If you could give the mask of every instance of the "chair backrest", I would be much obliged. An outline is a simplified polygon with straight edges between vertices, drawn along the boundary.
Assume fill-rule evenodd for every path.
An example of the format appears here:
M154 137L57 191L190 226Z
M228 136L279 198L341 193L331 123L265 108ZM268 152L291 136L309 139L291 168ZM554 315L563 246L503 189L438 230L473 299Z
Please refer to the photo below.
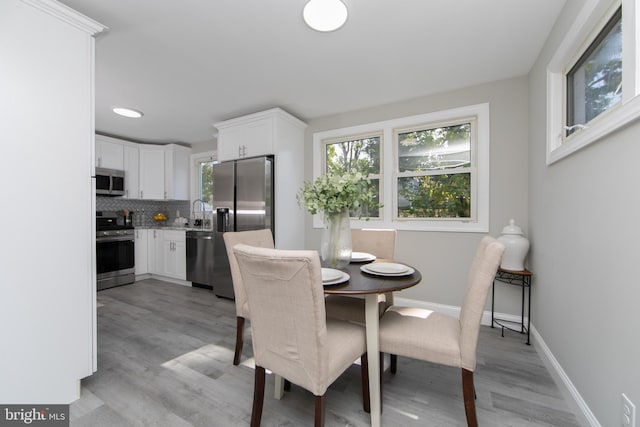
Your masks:
M274 242L271 230L267 229L256 230L236 232L227 232L223 234L230 267L235 297L236 311L238 317L250 318L250 314L248 308L246 295L239 267L232 248L237 244L246 244L252 246L268 248L274 248Z
M241 271L251 313L251 327L253 350L256 364L270 370L318 395L323 395L328 386L328 359L326 319L320 261L317 251L265 249L239 244L233 248Z
M353 251L370 253L384 259L394 259L395 253L396 230L390 229L352 229L352 247Z
M462 367L473 372L476 366L476 349L480 325L489 290L492 284L506 247L491 236L485 236L479 244L468 275L468 284L461 309L460 320L461 333L460 338L461 360Z

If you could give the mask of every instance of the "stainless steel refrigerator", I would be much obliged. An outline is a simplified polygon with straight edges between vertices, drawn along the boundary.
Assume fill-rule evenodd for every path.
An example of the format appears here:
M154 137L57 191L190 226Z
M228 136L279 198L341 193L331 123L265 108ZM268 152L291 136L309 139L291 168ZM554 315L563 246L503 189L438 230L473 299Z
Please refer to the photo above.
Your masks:
M214 271L213 292L218 296L228 298L234 298L232 281L226 249L223 238L223 233L229 231L242 231L262 229L270 229L274 234L274 204L273 183L274 161L273 155L218 163L213 165L214 179L214 201L215 211L213 228L214 232Z

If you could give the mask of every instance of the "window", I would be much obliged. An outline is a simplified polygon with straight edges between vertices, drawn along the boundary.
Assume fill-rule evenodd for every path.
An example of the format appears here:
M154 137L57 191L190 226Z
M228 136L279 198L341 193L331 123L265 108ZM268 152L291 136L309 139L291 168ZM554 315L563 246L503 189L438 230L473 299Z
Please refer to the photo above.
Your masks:
M423 230L474 232L488 232L489 174L489 104L481 104L357 126L314 133L314 178L329 172L341 172L355 169L368 175L383 207L378 209L364 208L362 212L352 212L352 226ZM322 227L322 218L317 214L314 218L314 227ZM368 221L356 219L359 214L369 217Z
M203 209L207 211L213 211L213 185L214 181L213 170L213 165L215 162L213 159L213 153L199 153L191 156L192 158L192 182L192 201L199 199L204 202L204 207L201 203L195 204L194 209L199 212Z
M351 217L363 217L378 218L380 214L378 206L380 198L380 181L381 177L380 168L380 155L381 141L382 135L359 136L346 139L340 139L324 141L325 148L324 153L325 168L324 173L334 173L339 174L352 171L358 171L369 178L370 182L369 186L378 194L378 198L374 200L375 206L362 206L356 211L351 212Z
M622 47L621 8L614 15L578 61L567 74L567 114L565 131L567 136L583 126L602 113L621 102L622 98Z
M561 43L547 68L547 164L551 164L615 131L640 117L640 93L638 61L638 44L639 0L596 0L586 3L583 10L579 13L572 27L567 30L565 38Z
M472 218L471 199L472 165L471 156L472 148L472 134L475 138L475 119L468 119L456 124L422 127L411 129L398 130L394 139L397 143L398 158L397 199L397 218L411 219L430 218Z

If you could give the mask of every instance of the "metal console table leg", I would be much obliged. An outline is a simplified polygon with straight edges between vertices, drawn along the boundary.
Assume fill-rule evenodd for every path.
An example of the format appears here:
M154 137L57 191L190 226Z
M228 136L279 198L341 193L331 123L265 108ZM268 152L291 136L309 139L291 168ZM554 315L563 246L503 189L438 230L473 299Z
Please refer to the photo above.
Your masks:
M531 281L533 273L527 270L515 271L499 268L496 274L492 287L492 297L491 326L493 329L495 324L502 328L502 334L503 338L505 329L527 335L526 345L530 345L531 289ZM494 314L495 300L495 287L496 281L517 286L521 286L522 290L521 303L521 317L520 322L511 321L509 320L496 318ZM527 301L527 325L525 326L524 318L525 312L525 298ZM525 297L525 288L528 294ZM519 331L516 328L519 322Z

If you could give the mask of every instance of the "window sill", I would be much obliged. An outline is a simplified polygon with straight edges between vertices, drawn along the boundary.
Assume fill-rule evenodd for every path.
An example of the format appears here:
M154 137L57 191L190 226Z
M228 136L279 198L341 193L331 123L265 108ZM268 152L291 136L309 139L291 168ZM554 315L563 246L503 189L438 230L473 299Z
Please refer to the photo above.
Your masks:
M416 231L470 233L489 233L488 225L476 222L451 220L435 221L400 220L391 222L377 219L363 220L351 219L351 229L371 228L392 229L403 231ZM321 215L314 215L313 227L317 229L324 229L322 221Z
M599 140L621 128L640 118L640 96L636 96L628 102L617 107L590 122L585 129L580 130L568 138L565 143L548 152L547 157L547 165L550 165L579 150Z

